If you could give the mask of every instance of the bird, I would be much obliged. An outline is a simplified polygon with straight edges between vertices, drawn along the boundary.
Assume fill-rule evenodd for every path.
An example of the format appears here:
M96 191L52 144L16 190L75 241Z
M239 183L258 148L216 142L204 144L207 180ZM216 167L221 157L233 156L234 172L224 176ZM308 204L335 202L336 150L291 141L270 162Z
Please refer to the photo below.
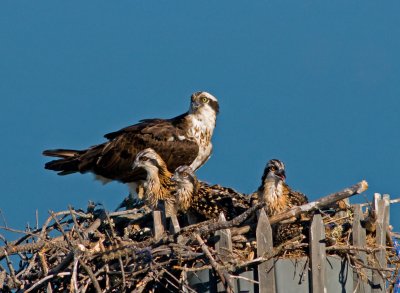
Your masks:
M168 169L166 164L158 153L150 148L146 148L137 154L132 167L134 170L139 169L143 169L146 173L146 178L141 183L143 190L143 199L148 206L153 210L157 209L160 201L164 201L165 207L165 212L167 217L177 213L175 197L173 193L176 187L176 183L171 180L172 174Z
M183 165L177 168L172 176L172 180L176 182L176 188L174 192L178 211L185 213L190 212L199 217L206 219L218 218L222 211L228 220L240 214L249 208L249 199L244 195L231 188L220 186L222 185L209 185L208 183L198 180L193 170L190 166Z
M219 112L219 104L217 98L207 92L194 92L190 98L190 106L188 111L178 116L168 119L157 118L140 120L138 123L104 135L107 141L82 150L64 149L51 149L43 151L43 155L60 158L45 163L45 169L56 171L60 175L67 175L73 173L93 173L96 179L100 180L104 184L114 180L124 183L130 183L130 190L137 193L137 186L135 182L145 177L141 169L132 170L132 165L138 153L147 148L153 148L165 162L169 170L173 171L179 166L185 164L190 165L193 170L197 170L210 158L213 146L211 141L216 124L216 119Z
M294 190L286 184L286 177L285 164L281 161L277 159L268 160L261 179L261 184L257 191L258 200L266 204L265 208L266 212L269 217L276 215L289 210L293 207L302 205L308 203L308 199L307 196L300 192ZM297 236L302 229L302 225L298 223L279 223L273 226L274 234L274 244L279 244L296 236Z

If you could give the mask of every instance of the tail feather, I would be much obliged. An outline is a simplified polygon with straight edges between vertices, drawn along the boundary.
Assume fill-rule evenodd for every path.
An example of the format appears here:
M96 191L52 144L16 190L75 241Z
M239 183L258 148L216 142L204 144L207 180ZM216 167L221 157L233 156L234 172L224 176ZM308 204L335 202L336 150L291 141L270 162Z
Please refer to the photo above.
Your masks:
M46 163L45 165L45 169L52 170L58 172L58 175L67 175L72 173L79 172L79 160L75 158L67 158L63 159L60 159L51 161Z
M53 149L51 150L47 150L43 151L43 155L52 157L69 158L74 157L82 153L83 152L78 150L64 149Z

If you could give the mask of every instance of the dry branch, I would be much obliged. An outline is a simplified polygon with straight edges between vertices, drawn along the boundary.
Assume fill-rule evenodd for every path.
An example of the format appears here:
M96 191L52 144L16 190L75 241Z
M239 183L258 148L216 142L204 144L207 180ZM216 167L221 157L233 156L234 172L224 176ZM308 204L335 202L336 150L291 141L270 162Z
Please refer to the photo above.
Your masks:
M181 281L182 272L195 272L207 269L213 269L228 291L232 292L231 278L253 282L235 274L240 270L256 266L277 257L289 257L304 256L309 245L303 242L304 236L300 235L256 257L257 253L256 234L257 221L256 212L264 206L260 203L252 207L234 219L220 222L215 219L184 226L182 215L172 220L172 227L157 230L157 235L153 234L153 221L150 208L143 205L131 210L108 213L103 209L88 209L88 212L78 211L70 207L65 211L50 214L42 227L25 231L14 231L24 233L22 237L12 242L5 241L6 245L0 247L0 258L8 258L9 262L7 271L0 266L0 285L2 292L11 292L20 288L27 292L79 291L84 292L143 292L150 291L156 287L175 291L194 292L188 280ZM380 271L383 276L397 272L392 268L380 268L374 263L360 263L356 256L358 251L363 251L373 258L377 250L384 249L388 260L395 264L391 248L387 246L379 247L369 244L364 247L349 245L349 232L340 232L344 225L352 222L352 214L345 214L339 217L324 216L324 224L327 229L327 236L335 240L334 244L327 248L327 253L336 253L350 259L355 269L362 267ZM334 202L361 192L368 187L364 181L340 192L329 195L316 201L269 219L272 224L297 216L302 213L308 213L329 206ZM213 232L230 228L232 247L221 257L213 247L216 239ZM21 258L19 269L12 265L9 255ZM160 221L159 225L166 225Z

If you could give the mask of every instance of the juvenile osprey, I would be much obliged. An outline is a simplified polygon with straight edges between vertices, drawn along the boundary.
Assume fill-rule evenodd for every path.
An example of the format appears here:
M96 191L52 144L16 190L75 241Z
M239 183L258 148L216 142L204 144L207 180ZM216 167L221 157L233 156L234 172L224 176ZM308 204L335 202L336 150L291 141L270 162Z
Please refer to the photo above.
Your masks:
M168 170L166 165L162 158L151 148L147 148L147 149L140 151L137 155L133 164L133 169L136 170L140 169L146 171L146 178L141 183L143 190L143 198L148 206L153 209L156 209L160 200L164 200L165 205L166 215L176 214L177 211L175 207L175 198L172 194L177 184L171 180L172 174Z
M231 219L245 211L249 206L249 200L243 195L230 188L223 187L219 185L210 185L204 182L198 180L191 167L187 166L179 166L171 179L177 183L175 193L178 209L185 213L190 211L207 219L216 218L219 216L220 212L224 213L227 219Z
M85 173L90 172L95 174L96 178L101 180L105 183L112 180L123 182L131 182L144 178L140 170L132 171L132 165L139 151L148 148L153 148L164 160L169 170L174 170L179 166L185 164L189 165L195 170L201 167L210 157L212 150L211 140L216 122L216 118L219 111L219 105L217 99L207 92L197 92L192 95L189 111L171 119L143 119L139 123L105 135L108 141L84 150L74 150L66 149L44 150L43 155L62 158L45 163L45 169L57 171L59 175L65 175L76 172Z
M295 206L299 206L307 203L308 201L307 197L303 194L297 191L292 190L285 182L286 177L284 164L281 160L272 159L267 164L264 170L260 186L257 192L258 196L258 200L264 201L267 204L265 208L268 216L272 216L286 211ZM281 243L286 240L288 240L299 234L302 228L301 224L295 223L290 224L277 224L274 228L275 231L274 236L275 243Z

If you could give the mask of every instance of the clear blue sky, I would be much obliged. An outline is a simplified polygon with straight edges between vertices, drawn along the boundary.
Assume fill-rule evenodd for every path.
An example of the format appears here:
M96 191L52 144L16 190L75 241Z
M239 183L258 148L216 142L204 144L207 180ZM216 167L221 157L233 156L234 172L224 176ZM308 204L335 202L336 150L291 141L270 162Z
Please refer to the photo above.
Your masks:
M366 196L371 199L374 192L388 193L394 198L400 196L399 176L400 172L400 1L176 1L23 1L2 0L0 4L0 100L1 208L10 226L22 229L26 222L34 223L36 208L42 221L50 210L64 210L69 205L85 209L88 200L103 202L108 209L114 209L127 193L127 187L116 183L104 186L93 180L91 175L74 175L62 177L43 169L46 158L41 156L42 150L55 147L84 148L104 141L102 135L134 123L143 118L174 116L188 110L190 93L205 89L219 98L221 109L214 138L214 155L198 173L200 179L233 187L244 192L251 192L258 187L266 161L277 157L286 163L289 184L314 199L366 179L371 184ZM400 231L400 205L392 206L392 224Z

